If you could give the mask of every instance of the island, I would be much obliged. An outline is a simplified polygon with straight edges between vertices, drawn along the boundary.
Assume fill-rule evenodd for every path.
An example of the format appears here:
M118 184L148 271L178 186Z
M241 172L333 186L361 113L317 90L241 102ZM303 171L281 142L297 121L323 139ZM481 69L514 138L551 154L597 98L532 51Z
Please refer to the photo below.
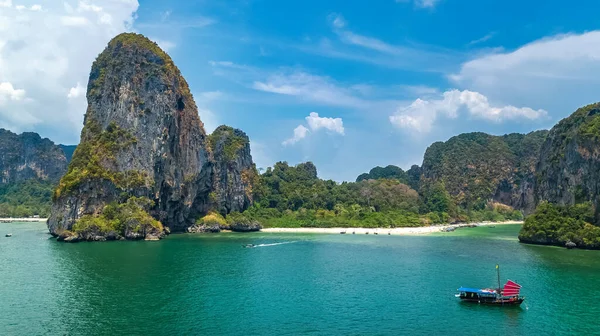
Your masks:
M158 240L170 233L212 233L224 230L247 232L268 228L273 230L291 228L351 228L374 229L417 228L464 223L525 221L518 238L524 243L600 249L600 211L598 195L600 186L600 103L582 107L548 131L541 130L525 134L492 135L479 132L461 134L427 147L421 166L415 164L407 171L397 166L375 167L350 183L319 179L318 169L311 161L292 165L280 161L260 173L253 161L248 136L241 130L224 125L207 135L186 81L170 56L151 40L139 34L125 33L115 37L92 64L87 91L88 102L80 143L76 146L58 145L33 133L16 134L0 129L0 147L6 155L0 157L0 169L5 172L0 183L0 217L48 217L48 231L60 241Z

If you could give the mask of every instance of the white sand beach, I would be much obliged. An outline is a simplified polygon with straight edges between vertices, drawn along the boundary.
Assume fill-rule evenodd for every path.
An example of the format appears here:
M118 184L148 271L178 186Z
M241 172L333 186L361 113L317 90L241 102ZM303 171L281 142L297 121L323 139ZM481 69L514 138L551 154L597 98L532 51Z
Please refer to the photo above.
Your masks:
M509 221L505 222L488 222L464 224L435 225L422 227L381 228L266 228L261 230L261 232L272 233L312 233L335 234L339 234L344 231L347 234L367 234L390 235L416 235L427 234L444 231L448 229L466 227L474 225L479 226L489 226L513 224L522 224L522 221Z
M47 220L47 218L0 218L0 223L4 223L21 222L46 222Z

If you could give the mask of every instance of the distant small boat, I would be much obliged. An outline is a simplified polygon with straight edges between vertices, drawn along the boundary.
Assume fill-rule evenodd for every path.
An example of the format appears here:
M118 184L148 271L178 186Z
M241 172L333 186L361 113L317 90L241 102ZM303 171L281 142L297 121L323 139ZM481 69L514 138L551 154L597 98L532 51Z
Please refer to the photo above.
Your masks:
M346 231L341 231L340 234L346 234Z
M6 237L12 237L12 235L13 234L9 233L4 236Z
M500 286L500 280L499 265L495 265L498 273L498 289L493 289L487 288L481 289L461 287L456 291L460 292L454 296L462 300L462 301L481 304L494 305L519 305L526 299L518 294L520 294L521 285L509 279L502 289Z
M247 244L242 246L245 248L252 248L256 246L257 245L251 244Z

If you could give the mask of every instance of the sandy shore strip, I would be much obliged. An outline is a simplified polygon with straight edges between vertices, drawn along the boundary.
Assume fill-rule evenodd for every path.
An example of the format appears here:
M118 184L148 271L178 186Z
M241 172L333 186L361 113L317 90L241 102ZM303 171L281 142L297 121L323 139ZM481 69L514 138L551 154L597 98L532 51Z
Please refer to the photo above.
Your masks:
M4 223L23 222L46 222L47 220L47 218L0 218L0 223Z
M427 234L446 231L464 227L481 226L489 226L513 224L523 224L523 221L508 221L506 222L490 222L463 224L433 225L434 226L416 227L386 228L266 228L261 230L261 232L272 233L312 233L335 234L339 234L343 232L346 234L367 234L390 235L416 235Z

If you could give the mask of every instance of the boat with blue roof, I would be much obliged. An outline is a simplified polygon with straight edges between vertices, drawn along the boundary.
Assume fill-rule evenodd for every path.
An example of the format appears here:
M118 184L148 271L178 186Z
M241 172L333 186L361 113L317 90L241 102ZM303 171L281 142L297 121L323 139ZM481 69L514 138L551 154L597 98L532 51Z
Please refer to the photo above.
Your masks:
M503 288L500 285L500 278L499 265L496 265L498 276L498 288L482 288L482 289L467 287L462 287L457 290L459 292L455 296L465 302L492 305L518 305L522 304L525 298L520 295L521 285L511 280L507 281Z

